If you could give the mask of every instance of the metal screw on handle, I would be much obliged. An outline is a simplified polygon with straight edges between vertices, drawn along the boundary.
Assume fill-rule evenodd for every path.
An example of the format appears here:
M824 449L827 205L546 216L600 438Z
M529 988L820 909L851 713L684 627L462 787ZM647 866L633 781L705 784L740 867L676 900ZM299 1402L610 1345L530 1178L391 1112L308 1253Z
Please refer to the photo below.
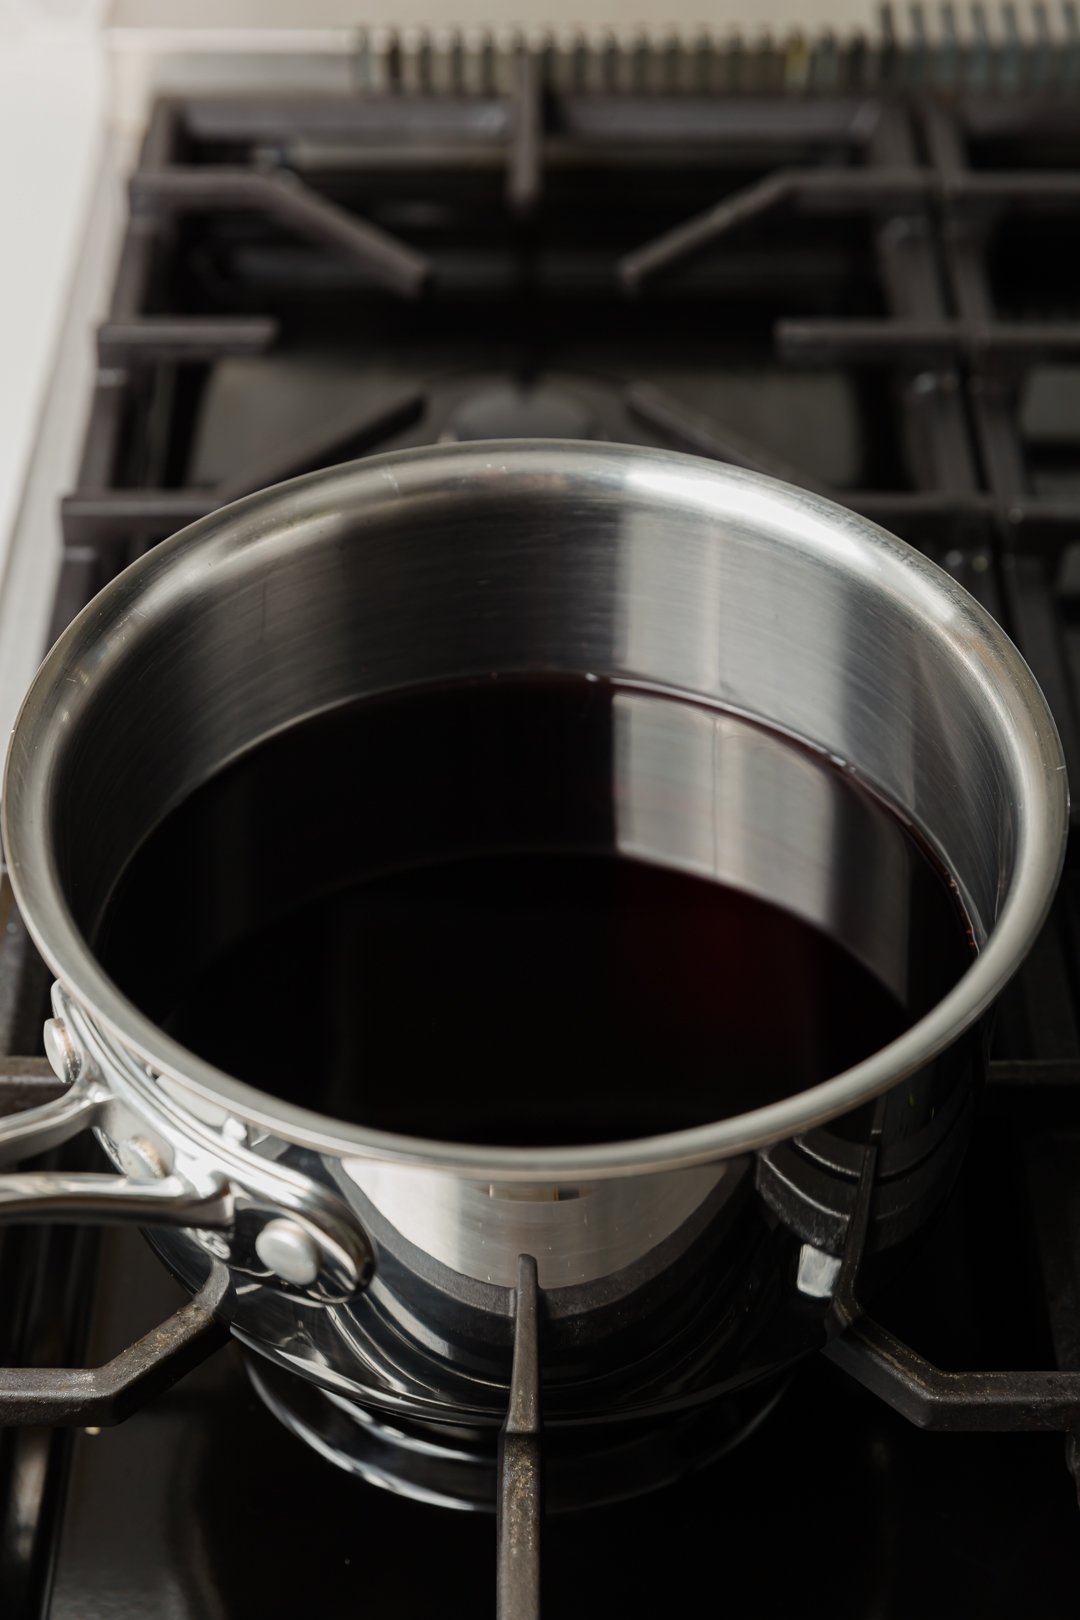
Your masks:
M53 1017L44 1022L43 1033L44 1047L47 1059L57 1078L71 1085L77 1081L83 1065L81 1055L72 1040L66 1026L60 1018Z

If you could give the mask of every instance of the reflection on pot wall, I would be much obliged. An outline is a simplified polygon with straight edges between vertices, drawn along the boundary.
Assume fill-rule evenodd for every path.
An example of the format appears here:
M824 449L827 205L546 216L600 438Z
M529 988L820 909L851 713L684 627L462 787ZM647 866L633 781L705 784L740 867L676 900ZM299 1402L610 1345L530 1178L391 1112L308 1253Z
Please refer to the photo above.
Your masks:
M341 1169L377 1211L409 1242L455 1272L484 1283L510 1288L516 1284L519 1254L535 1255L541 1288L550 1289L592 1282L639 1261L664 1241L721 1185L733 1192L746 1170L746 1159L635 1178L584 1183L489 1183L435 1175L425 1170L361 1159L344 1159Z

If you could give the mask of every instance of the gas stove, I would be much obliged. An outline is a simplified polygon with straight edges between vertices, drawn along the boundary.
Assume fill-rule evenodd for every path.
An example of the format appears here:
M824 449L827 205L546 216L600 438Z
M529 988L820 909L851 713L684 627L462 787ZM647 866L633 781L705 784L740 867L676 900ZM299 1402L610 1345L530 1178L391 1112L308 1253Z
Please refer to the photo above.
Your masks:
M51 623L54 635L124 565L184 524L249 491L352 457L427 443L501 436L593 438L691 451L817 489L896 532L945 567L1009 629L1051 700L1074 782L1080 780L1076 538L1080 532L1080 109L1068 93L1071 56L930 58L824 46L772 76L702 47L664 58L602 48L579 57L516 46L499 56L399 46L361 58L363 94L176 94L157 101L135 173L111 306L98 332L96 381L77 484L62 501L63 560ZM712 1587L736 1614L1071 1615L1080 1539L1073 1482L1080 1422L1080 1004L1075 834L1055 910L999 1011L989 1080L965 1170L920 1262L860 1312L856 1276L840 1291L849 1331L747 1420L726 1456L674 1416L642 1464L656 1491L573 1512L573 1490L554 1491L542 1535L548 1612L644 1614ZM169 1615L468 1613L495 1600L496 1520L443 1507L447 1446L389 1419L344 1442L324 1404L311 1413L221 1338L206 1297L192 1305L137 1236L61 1228L0 1233L0 1360L9 1368L105 1367L103 1374L0 1374L0 1583L8 1616L82 1620L123 1612ZM0 1104L10 1112L57 1090L39 1047L48 983L5 887L0 898ZM534 1492L545 1438L518 1424L524 1493ZM548 1463L563 1482L597 1465L560 1439ZM544 1367L519 1348L518 1417ZM481 1468L471 1506L494 1507L494 1483ZM503 1592L503 1614L529 1614L529 1594ZM354 1453L367 1485L332 1466Z

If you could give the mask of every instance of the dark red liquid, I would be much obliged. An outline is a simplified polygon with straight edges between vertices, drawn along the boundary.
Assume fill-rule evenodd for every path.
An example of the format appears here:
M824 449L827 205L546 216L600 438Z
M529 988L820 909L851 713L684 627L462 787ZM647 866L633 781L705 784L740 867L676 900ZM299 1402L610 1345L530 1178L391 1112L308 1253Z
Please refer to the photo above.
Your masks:
M892 860L904 862L903 903L881 925L905 931L907 999L899 999L845 946L791 912L725 885L617 853L611 689L598 683L536 680L458 685L352 706L290 729L225 769L164 820L131 861L99 928L98 951L123 991L193 1051L265 1091L353 1122L425 1136L486 1143L569 1143L630 1137L697 1125L781 1098L845 1069L896 1037L950 987L971 959L962 919L944 878L898 821L873 801Z

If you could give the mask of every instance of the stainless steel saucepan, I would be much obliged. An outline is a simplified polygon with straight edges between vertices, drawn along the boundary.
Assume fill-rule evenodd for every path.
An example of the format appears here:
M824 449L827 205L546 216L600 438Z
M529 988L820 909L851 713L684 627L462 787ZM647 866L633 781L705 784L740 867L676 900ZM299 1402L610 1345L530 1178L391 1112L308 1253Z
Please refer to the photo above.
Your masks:
M514 441L448 446L370 459L300 479L234 504L159 545L114 580L63 633L34 680L12 736L4 790L4 839L20 911L57 981L47 1051L68 1088L60 1101L0 1122L0 1151L8 1164L92 1128L116 1174L15 1173L0 1178L0 1218L126 1221L149 1227L173 1270L197 1288L216 1258L231 1271L222 1313L249 1348L360 1404L416 1395L435 1416L503 1410L518 1256L534 1255L545 1296L545 1373L549 1413L612 1369L612 1399L633 1403L626 1321L644 1322L656 1346L708 1321L711 1389L755 1377L823 1340L841 1259L856 1240L868 1269L922 1225L954 1175L983 1053L983 1019L1035 938L1056 886L1066 837L1067 789L1056 727L1028 668L1000 628L948 576L903 543L827 501L748 473L682 456L614 445ZM378 1132L286 1104L193 1056L125 999L91 948L94 922L129 857L162 816L231 759L280 728L344 701L445 678L499 672L586 672L627 684L615 701L614 797L618 846L780 901L864 952L888 953L872 882L851 862L844 822L786 734L843 763L913 824L956 881L979 947L957 986L901 1037L845 1073L748 1113L668 1136L554 1148L471 1146ZM871 1216L856 1233L852 1213L871 1123L876 1156ZM748 745L732 714L764 721ZM718 744L727 747L722 781L711 766ZM657 701L672 691L700 700L693 705Z

